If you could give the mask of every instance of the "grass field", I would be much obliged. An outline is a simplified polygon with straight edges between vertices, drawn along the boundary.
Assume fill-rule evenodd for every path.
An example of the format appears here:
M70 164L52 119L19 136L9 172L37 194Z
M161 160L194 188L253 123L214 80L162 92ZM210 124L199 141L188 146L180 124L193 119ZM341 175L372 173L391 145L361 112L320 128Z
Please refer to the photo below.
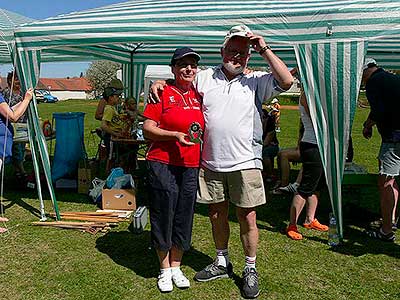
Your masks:
M171 294L160 294L156 286L158 267L156 255L150 247L150 236L149 227L139 236L128 231L129 223L123 223L106 234L91 235L79 232L29 226L31 222L39 219L39 203L35 192L21 190L11 175L4 182L6 216L11 219L8 223L9 234L0 236L0 300L72 299L99 300L124 299L241 299L239 290L241 273L244 261L239 236L239 227L233 211L230 216L231 233L229 250L235 273L234 279L202 283L191 282L191 289L182 291L175 289ZM326 242L326 233L313 232L300 228L306 239L300 241L291 241L282 233L288 221L291 196L269 196L268 204L258 209L258 225L260 229L260 238L257 265L260 276L261 294L258 299L300 299L353 299L400 299L400 243L388 244L368 239L362 232L362 227L375 216L364 211L353 205L345 205L345 242L337 250L330 249ZM183 270L190 278L214 258L214 249L206 207L199 205L196 209L194 224L192 248L184 257ZM85 112L85 131L86 145L90 156L94 155L98 142L89 132L100 124L93 117L97 102L72 100L49 104L39 104L40 117L51 119L52 112L77 111ZM376 156L380 140L375 130L372 140L362 139L361 126L369 111L365 109L358 109L354 123L353 136L356 162L366 166L369 172L376 173ZM299 115L297 110L282 110L281 119L282 132L278 136L282 147L294 146L296 142ZM66 191L55 191L61 211L88 211L96 208L86 196ZM330 210L326 191L322 195L318 215L321 222L326 222ZM344 203L363 194L364 189L349 187L344 196ZM46 200L46 212L52 212L50 200Z

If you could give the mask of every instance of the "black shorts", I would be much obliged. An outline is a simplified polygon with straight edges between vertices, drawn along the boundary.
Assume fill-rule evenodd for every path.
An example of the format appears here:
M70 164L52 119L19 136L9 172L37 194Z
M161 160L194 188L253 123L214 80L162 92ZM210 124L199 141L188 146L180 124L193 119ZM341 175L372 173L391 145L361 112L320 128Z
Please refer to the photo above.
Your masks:
M195 202L197 194L199 169L175 166L153 161L148 161L150 190L150 212L151 234L152 243L155 248L162 251L166 251L170 250L172 245L185 251L189 249L191 244L191 237Z
M323 186L325 180L323 168L318 146L314 144L304 142L300 142L300 154L303 166L303 172L301 181L300 185L297 190L297 191L301 197L306 198L312 195Z

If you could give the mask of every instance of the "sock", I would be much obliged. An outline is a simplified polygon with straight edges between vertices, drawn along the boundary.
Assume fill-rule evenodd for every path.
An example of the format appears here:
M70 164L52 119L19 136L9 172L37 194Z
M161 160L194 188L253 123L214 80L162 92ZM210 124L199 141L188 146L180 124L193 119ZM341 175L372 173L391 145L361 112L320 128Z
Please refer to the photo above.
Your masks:
M223 267L227 267L229 263L228 249L216 249L216 255L217 253L216 261L217 259L217 264L223 266Z
M165 273L165 276L169 276L170 278L172 276L172 272L171 268L166 268L162 269L161 267L160 271L160 275L164 275Z
M176 266L178 267L173 267L169 268L171 269L171 274L173 275L180 270L180 266Z
M248 256L245 256L245 268L256 268L256 256L252 257Z

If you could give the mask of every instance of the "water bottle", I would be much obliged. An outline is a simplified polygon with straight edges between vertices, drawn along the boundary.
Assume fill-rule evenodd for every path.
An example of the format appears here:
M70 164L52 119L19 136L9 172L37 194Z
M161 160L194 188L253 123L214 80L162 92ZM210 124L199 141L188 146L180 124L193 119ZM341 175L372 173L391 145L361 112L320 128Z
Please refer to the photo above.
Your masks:
M337 224L335 216L333 213L330 213L329 216L329 221L328 240L328 245L332 247L338 246L340 241L339 240L338 232L337 231Z

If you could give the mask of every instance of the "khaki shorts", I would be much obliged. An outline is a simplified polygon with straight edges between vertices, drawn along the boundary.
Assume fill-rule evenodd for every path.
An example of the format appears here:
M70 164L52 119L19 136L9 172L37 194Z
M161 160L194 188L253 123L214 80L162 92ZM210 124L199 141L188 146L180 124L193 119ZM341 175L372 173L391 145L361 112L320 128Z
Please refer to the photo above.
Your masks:
M252 208L266 203L265 193L261 170L257 169L252 169L229 172L215 172L201 167L199 174L199 193L197 201L198 203L209 204L216 204L228 200L236 206L244 208Z

